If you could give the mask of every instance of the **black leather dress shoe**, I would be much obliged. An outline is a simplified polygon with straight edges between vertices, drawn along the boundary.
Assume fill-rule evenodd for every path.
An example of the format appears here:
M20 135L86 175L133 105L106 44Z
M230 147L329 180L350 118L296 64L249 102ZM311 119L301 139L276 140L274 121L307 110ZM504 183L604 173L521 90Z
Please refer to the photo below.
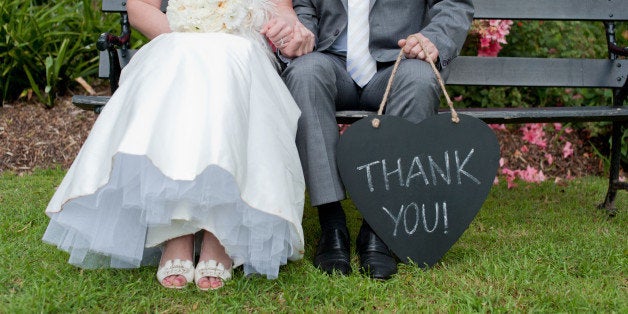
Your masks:
M363 223L356 241L356 245L360 260L360 271L363 273L368 275L372 278L385 280L397 273L397 262L392 253L387 246L373 231L366 223Z
M350 258L350 248L348 231L337 228L331 228L333 229L323 230L321 237L319 241L316 255L314 259L314 266L330 274L337 272L343 275L347 275L351 273Z

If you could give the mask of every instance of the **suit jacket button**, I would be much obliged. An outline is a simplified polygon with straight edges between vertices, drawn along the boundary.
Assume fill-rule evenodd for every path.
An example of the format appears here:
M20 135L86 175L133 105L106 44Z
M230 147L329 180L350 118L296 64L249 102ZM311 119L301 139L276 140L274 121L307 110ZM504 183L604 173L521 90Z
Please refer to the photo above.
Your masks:
M333 34L335 36L337 36L340 32L340 30L338 29L336 29Z

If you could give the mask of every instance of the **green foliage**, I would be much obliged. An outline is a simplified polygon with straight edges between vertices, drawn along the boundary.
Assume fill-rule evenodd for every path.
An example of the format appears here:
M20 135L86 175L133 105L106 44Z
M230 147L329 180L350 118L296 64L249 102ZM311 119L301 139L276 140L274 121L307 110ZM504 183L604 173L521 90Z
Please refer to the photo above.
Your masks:
M40 241L49 221L43 210L65 173L63 169L38 170L32 175L0 174L0 264L0 312L5 313L148 313L220 313L225 312L300 313L337 312L432 313L507 312L578 313L583 312L628 313L628 292L626 284L628 213L622 210L612 219L604 212L594 208L606 193L607 180L603 178L584 178L557 185L550 182L526 185L522 182L517 189L507 189L505 182L493 187L484 205L468 229L437 265L427 270L410 265L400 265L399 274L384 282L369 279L357 272L358 260L354 252L352 262L355 272L348 277L324 275L311 264L320 232L316 210L307 203L303 219L305 242L305 258L282 267L277 280L270 280L257 276L245 277L240 269L236 269L233 279L222 290L202 292L192 286L179 291L161 288L155 278L156 267L122 270L107 269L81 270L67 263L68 254ZM353 244L362 220L349 199L342 203L346 210ZM628 194L619 192L616 207L624 209L628 206Z
M504 45L499 55L509 57L589 58L607 58L606 42L604 25L599 22L532 21L515 21L506 39L508 43ZM612 94L611 90L576 88L537 88L450 86L450 95L455 96L462 96L462 100L456 103L456 107L533 107L556 106L595 106L612 104ZM461 55L477 55L477 37L469 36ZM627 23L618 23L616 33L618 42L624 46L628 45L628 38L624 38L622 34L627 28Z
M594 58L603 59L608 58L606 45L605 28L602 22L531 21L515 21L506 39L508 43L504 44L499 56L512 57L582 58ZM454 106L461 108L470 107L514 107L577 106L607 106L613 104L612 90L593 88L548 88L502 87L455 86L448 86L449 93L458 99ZM610 129L610 122L588 123L574 125L574 127L587 129L592 137L608 137ZM616 23L616 40L620 46L628 46L628 23ZM477 37L470 35L463 49L461 55L477 55L478 46ZM622 165L628 165L628 149L624 143L622 150ZM602 152L601 157L606 157Z
M103 16L99 10L100 1L82 0L60 0L42 1L4 0L0 5L0 51L2 83L0 89L2 100L15 99L31 89L40 101L50 107L54 105L55 96L69 85L74 78L96 74L98 65L95 45L98 34L104 31L115 29L116 19L115 15Z

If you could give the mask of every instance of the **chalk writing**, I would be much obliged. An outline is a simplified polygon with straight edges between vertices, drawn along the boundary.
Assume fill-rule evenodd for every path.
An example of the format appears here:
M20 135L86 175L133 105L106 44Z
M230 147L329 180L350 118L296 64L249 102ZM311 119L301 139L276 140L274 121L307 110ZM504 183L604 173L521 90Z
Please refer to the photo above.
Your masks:
M373 165L375 165L379 163L379 161L375 161L365 165L359 166L357 168L358 171L364 169L366 169L366 174L368 185L370 191L373 192L374 190L370 168Z
M447 184L448 185L450 185L451 181L449 162L449 156L447 151L446 150L444 154L445 164L445 170L446 168L447 175L445 175L445 173L436 163L433 159L432 156L428 156L432 178L433 185L437 185L437 180L435 172L438 172L439 174Z
M428 212L425 204L421 204L420 210L418 204L414 202L406 205L402 204L397 214L393 214L387 208L382 206L382 210L391 218L394 226L393 233L393 237L397 236L400 225L403 224L403 231L410 236L416 232L420 224L422 224L423 230L427 233L434 233L439 225L439 221L442 213L443 221L443 233L448 234L448 219L447 204L444 200L442 203L436 202L434 204L434 216L430 215L433 219L433 224L428 223Z
M397 169L389 172L387 171L387 167L386 160L384 159L382 160L382 164L383 176L386 190L389 190L389 176L396 173L398 174L398 179L400 187L401 186L403 186L402 174L401 165L401 158L397 159Z
M406 180L405 186L409 188L412 179L419 176L422 176L424 180L425 185L428 185L429 183L428 179L424 172L423 166L418 156L415 156L410 166L410 168L407 179ZM416 164L417 169L418 167L418 172L414 169Z
M460 185L464 184L462 178L466 177L474 183L479 185L482 183L476 177L464 169L466 165L470 162L475 151L474 149L470 149L464 160L461 161L458 150L454 150L455 169L451 169L450 162L449 151L443 152L443 163L440 165L432 155L427 155L426 157L414 156L408 166L407 174L404 181L403 163L402 158L398 158L392 167L389 162L385 159L373 161L356 167L357 172L364 171L367 187L370 192L374 192L376 188L376 182L383 182L383 187L387 192L394 186L409 188L413 184L424 184L424 186L430 185L430 177L432 186L436 186L440 178L447 185L452 185L452 170L455 170L455 180L454 184ZM430 168L427 174L423 165L422 158L427 160L426 164ZM381 167L382 178L379 180L377 167Z
M458 152L456 149L455 153L455 157L456 163L458 184L461 184L461 178L460 174L462 173L468 177L477 184L481 184L479 180L467 172L463 169L465 164L467 163L473 154L475 149L471 149L469 153L463 162L461 166L459 162Z

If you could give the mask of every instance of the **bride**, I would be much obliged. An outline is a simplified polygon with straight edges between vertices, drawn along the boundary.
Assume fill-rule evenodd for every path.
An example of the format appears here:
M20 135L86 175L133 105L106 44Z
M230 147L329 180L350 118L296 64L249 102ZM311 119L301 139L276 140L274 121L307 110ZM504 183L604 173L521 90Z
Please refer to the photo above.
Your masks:
M302 258L304 246L301 224L304 195L304 180L295 143L296 127L300 112L278 74L269 41L279 48L307 51L305 38L313 36L297 20L289 0L170 0L166 15L159 10L161 0L128 0L128 13L132 25L152 40L141 48L122 72L119 87L101 113L85 143L47 207L46 213L51 219L42 240L70 253L69 263L85 268L109 267L127 268L158 264L157 279L166 288L182 288L192 281L202 290L221 288L232 275L233 268L242 265L245 274L262 274L271 279L277 277L280 265Z

